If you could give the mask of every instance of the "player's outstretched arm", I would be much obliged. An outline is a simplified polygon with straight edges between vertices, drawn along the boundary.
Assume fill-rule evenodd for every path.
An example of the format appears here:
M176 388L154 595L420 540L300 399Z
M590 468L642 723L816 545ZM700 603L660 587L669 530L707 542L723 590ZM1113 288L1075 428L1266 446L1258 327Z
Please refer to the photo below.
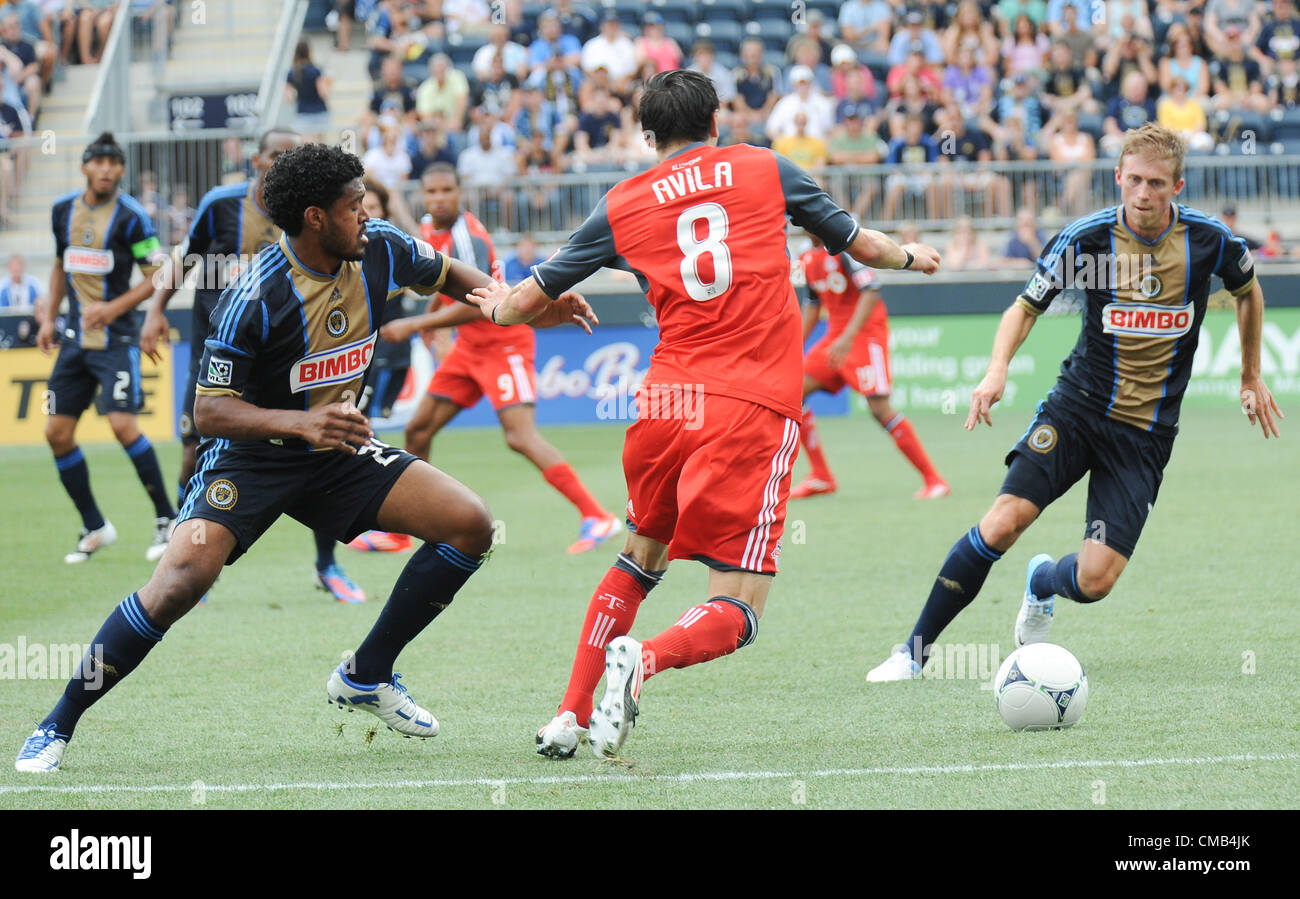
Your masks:
M991 427L990 407L1001 399L1004 391L1010 362L1032 328L1036 318L1016 301L1004 312L995 336L990 362L985 376L973 392L970 410L964 426L967 431L971 430L982 420Z
M864 228L859 230L847 251L857 261L874 268L885 269L905 269L933 275L940 268L940 254L935 248L920 243L900 245L881 232Z
M383 325L380 329L380 335L387 342L400 343L409 340L415 333L427 330L454 327L474 321L480 321L484 317L478 306L458 303L454 305L447 305L426 313L395 319Z
M54 325L65 295L66 279L61 260L56 258L51 273L49 290L46 296L37 299L34 310L34 316L38 324L37 345L43 354L49 355L53 349Z
M1258 421L1266 440L1269 436L1281 437L1274 417L1278 419L1285 418L1262 378L1260 356L1264 301L1260 285L1256 280L1248 292L1237 298L1237 316L1241 349L1241 387L1240 396L1243 411L1252 426Z
M527 323L536 328L554 327L566 324L575 324L591 334L591 324L599 324L598 318L583 296L575 291L566 291L552 301L531 275L512 289L499 281L488 287L475 290L471 299L478 303L484 315L497 324L505 326Z
M357 445L364 445L373 435L366 417L350 402L332 404L303 412L290 410L261 408L229 395L213 396L200 394L194 400L194 427L205 436L239 440L261 440L285 438L300 438L317 448L337 449L355 455Z

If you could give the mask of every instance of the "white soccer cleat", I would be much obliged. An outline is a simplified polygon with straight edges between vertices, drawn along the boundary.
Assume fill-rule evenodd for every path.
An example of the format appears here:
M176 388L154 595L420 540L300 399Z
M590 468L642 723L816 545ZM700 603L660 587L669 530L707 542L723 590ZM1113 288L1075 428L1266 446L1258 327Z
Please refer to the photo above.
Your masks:
M869 671L866 677L866 682L889 682L915 679L921 677L921 667L908 652L900 650L895 652L879 665Z
M59 770L62 758L67 745L67 740L57 735L52 727L44 729L37 728L33 735L26 740L15 762L15 769L20 772L29 773L53 773Z
M591 715L589 725L589 739L597 758L614 758L629 734L639 713L639 697L644 678L641 642L623 635L614 639L606 647L606 688L604 696Z
M91 531L83 529L75 551L65 555L64 561L68 564L76 564L89 560L93 553L116 542L118 536L115 527L106 519L104 524L101 528Z
M418 705L410 696L405 686L399 683L401 675L395 673L389 683L370 685L357 684L349 679L343 669L345 663L334 670L327 683L328 701L348 710L360 708L374 715L392 730L408 737L430 738L439 734L439 724L432 714Z
M572 758L582 739L588 736L588 729L577 724L575 712L565 711L556 716L538 732L536 737L537 753L550 758L563 759Z
M147 549L145 555L148 561L154 562L160 559L165 553L170 537L176 526L176 519L164 517L155 519L155 531L153 541Z
M1015 639L1017 647L1029 644L1046 642L1052 624L1054 609L1054 598L1041 600L1033 594L1031 585L1034 572L1044 563L1055 563L1053 557L1046 553L1036 555L1029 561L1026 574L1026 585L1022 605L1017 617L1015 628Z

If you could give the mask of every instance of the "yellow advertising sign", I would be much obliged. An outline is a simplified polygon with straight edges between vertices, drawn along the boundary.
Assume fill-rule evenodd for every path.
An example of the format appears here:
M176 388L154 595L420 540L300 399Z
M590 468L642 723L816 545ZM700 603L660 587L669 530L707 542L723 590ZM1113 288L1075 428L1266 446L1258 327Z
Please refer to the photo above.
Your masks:
M38 445L45 443L44 430L48 410L47 381L53 369L56 355L47 356L33 348L0 350L0 445ZM174 411L171 355L165 355L162 365L156 365L142 354L141 363L143 405L137 417L140 430L153 440L170 440L174 435ZM82 416L77 429L77 443L115 442L115 438L105 416L101 415L93 402Z

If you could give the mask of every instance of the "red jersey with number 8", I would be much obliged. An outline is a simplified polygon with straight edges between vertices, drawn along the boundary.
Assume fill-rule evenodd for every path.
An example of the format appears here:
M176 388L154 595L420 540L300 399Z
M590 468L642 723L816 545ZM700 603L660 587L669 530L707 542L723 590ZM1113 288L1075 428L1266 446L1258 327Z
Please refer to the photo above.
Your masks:
M721 147L694 143L647 171L615 185L564 249L532 270L536 281L553 298L601 266L622 268L636 274L656 314L661 336L644 383L681 387L750 401L795 419L800 416L802 373L801 315L790 279L791 264L786 241L787 216L821 237L834 252L842 252L857 234L857 224L798 167L770 150L743 144Z

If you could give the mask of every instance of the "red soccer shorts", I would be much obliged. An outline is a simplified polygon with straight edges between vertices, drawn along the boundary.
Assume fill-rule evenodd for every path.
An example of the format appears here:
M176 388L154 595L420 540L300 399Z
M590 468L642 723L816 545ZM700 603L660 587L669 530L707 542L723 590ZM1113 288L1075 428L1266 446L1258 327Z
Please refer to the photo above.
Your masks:
M827 391L833 394L838 393L846 384L859 393L868 397L889 395L891 391L889 356L887 336L878 340L874 335L869 339L856 342L845 361L839 368L834 368L828 358L828 351L831 341L824 338L811 348L805 357L804 373L815 380Z
M463 408L472 408L485 394L496 410L522 403L535 403L534 345L471 346L458 340L432 376L426 392L432 396L444 398Z
M665 402L659 410L681 408L685 414L656 417L653 405L627 430L623 461L629 496L628 523L636 533L669 546L669 558L695 558L722 570L735 569L772 574L777 571L793 462L799 447L799 423L765 407L731 397L696 393L677 407ZM638 410L648 408L639 392Z

